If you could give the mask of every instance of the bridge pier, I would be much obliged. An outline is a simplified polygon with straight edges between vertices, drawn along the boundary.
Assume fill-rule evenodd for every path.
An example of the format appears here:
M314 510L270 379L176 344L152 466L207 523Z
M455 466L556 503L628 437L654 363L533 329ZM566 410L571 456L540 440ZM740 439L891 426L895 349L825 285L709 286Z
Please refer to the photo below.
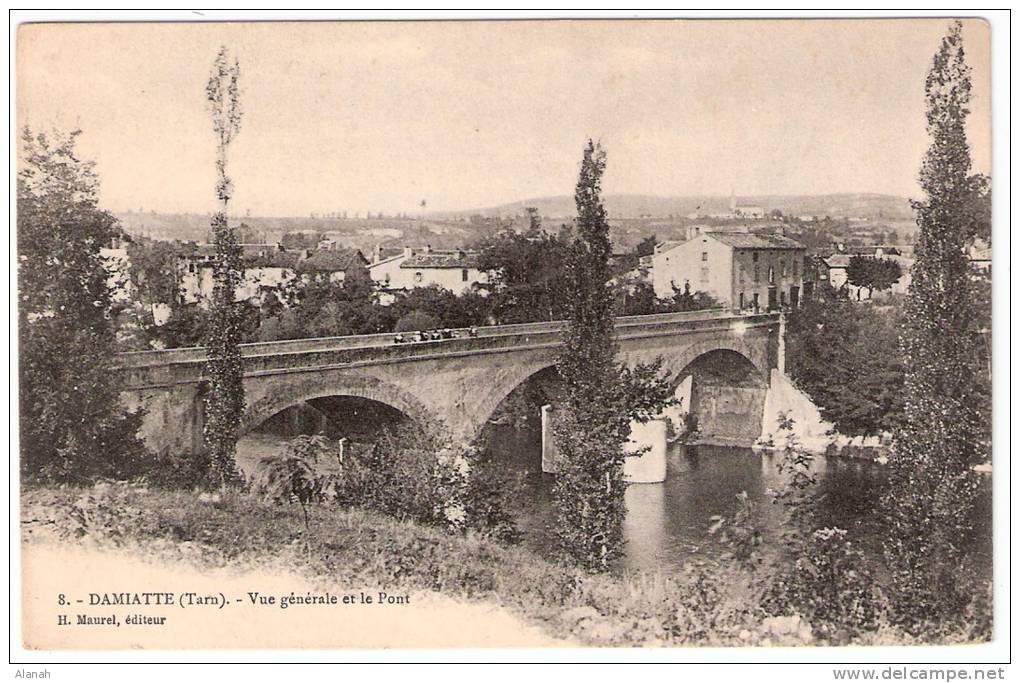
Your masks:
M186 455L201 452L204 442L204 397L197 385L180 385L176 387L122 391L120 397L121 403L128 411L143 410L142 426L138 434L153 452L161 454Z
M645 449L640 456L628 457L624 463L624 472L625 480L631 483L660 483L666 480L667 468L667 419L662 418L651 420L645 423L632 422L630 440L625 447L628 452L635 453Z
M667 467L666 462L668 424L666 418L658 418L645 423L631 422L631 433L629 442L625 446L625 450L632 455L624 460L624 476L627 481L633 483L658 483L665 480ZM542 421L542 473L558 473L560 455L554 441L553 428L555 417L555 408L551 405L545 405L541 407Z

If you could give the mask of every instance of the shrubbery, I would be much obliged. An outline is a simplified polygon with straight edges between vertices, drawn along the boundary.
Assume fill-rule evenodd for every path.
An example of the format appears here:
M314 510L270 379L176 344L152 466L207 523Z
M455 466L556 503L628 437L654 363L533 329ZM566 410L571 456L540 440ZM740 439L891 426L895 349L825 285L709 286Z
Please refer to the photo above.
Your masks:
M793 421L780 419L781 430L791 432L778 440L787 446L776 454L778 470L784 475L785 485L771 493L774 503L783 505L786 513L780 532L769 535L753 502L742 491L737 511L730 518L716 517L711 532L719 534L729 548L725 581L730 591L747 588L747 603L759 617L771 619L799 618L812 629L813 637L831 644L865 642L883 632L909 627L906 632L928 643L984 640L991 636L990 584L984 585L965 567L934 553L922 559L923 569L918 575L942 577L953 589L939 592L942 602L936 610L929 602L912 602L903 592L904 581L874 560L868 558L847 530L822 525L816 513L821 500L816 487L812 455L802 450L792 435ZM888 536L893 530L886 525L881 533Z
M252 494L279 505L294 502L300 504L306 524L308 519L307 505L335 500L342 485L341 469L342 465L339 449L322 436L299 436L290 442L281 453L262 458L258 464L250 483Z
M307 513L307 505L330 502L347 507L358 507L375 510L399 519L453 531L471 530L506 542L518 541L519 535L511 510L514 497L520 490L520 481L511 475L506 475L475 449L456 444L440 423L408 423L383 433L375 444L353 444L342 454L338 444L320 436L298 436L280 454L263 458L257 465L250 484L253 495L280 504L297 501Z

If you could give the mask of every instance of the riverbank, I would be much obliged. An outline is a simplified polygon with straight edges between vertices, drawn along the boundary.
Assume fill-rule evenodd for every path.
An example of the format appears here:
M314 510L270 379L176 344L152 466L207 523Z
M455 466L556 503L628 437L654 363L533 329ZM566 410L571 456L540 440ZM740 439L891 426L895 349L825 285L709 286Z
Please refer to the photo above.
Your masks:
M506 548L479 537L455 535L397 521L366 511L324 506L311 507L307 529L298 506L273 507L244 494L213 495L102 484L91 489L33 488L22 492L22 539L26 557L53 557L54 547L68 551L60 566L70 573L76 570L65 559L79 552L97 552L108 558L96 566L114 583L131 572L116 567L116 562L140 562L180 577L221 576L264 578L279 589L287 591L378 592L439 600L435 614L450 618L460 604L468 607L460 628L492 634L485 625L491 617L507 635L464 646L512 646L517 643L649 646L690 645L785 645L826 644L796 615L766 617L736 581L692 569L667 575L643 572L617 576L592 576L548 561L520 547ZM908 644L914 640L883 626L852 641L863 644ZM26 578L46 576L26 565ZM379 641L374 647L405 646ZM329 647L351 647L339 641Z

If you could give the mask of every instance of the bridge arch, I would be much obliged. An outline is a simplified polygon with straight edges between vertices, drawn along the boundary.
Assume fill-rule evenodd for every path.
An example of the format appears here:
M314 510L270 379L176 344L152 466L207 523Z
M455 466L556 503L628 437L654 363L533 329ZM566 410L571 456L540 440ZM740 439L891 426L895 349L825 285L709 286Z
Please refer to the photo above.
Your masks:
M745 341L739 338L719 338L699 341L685 346L630 353L622 352L619 357L629 363L650 362L661 356L663 360L663 366L676 388L699 360L716 352L732 352L754 369L762 387L768 383L770 368L767 351L751 340ZM530 362L517 364L508 372L501 372L499 380L486 388L474 411L474 424L477 434L512 392L540 373L556 366L556 356L547 355Z
M278 382L260 383L249 388L246 379L246 408L242 417L239 435L244 435L275 415L287 409L318 398L335 397L353 397L371 400L392 407L414 421L425 422L432 414L419 400L400 387L388 381L366 374L336 373L326 372L295 380L283 379Z
M686 375L690 374L690 370L699 360L717 352L730 352L738 356L752 367L762 381L767 384L769 379L770 369L766 350L758 348L753 344L737 339L721 338L697 342L682 348L673 353L667 353L661 354L664 360L664 367L670 373L674 384L678 384Z
M523 363L514 367L502 376L501 381L494 383L486 389L481 398L476 404L472 436L478 436L500 406L514 391L539 374L556 366L556 357L545 357L533 362Z
M695 419L695 424L688 423L688 428L697 428L697 440L719 445L750 446L760 437L765 400L769 382L769 370L758 365L734 344L714 344L714 348L698 349L699 353L684 354L682 362L693 356L674 377L677 397L682 401L681 410Z

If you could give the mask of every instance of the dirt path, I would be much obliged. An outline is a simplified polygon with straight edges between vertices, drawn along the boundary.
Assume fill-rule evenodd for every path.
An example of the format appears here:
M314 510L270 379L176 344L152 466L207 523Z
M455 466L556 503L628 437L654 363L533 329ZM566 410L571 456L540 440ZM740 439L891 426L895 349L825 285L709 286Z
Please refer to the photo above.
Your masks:
M572 645L551 637L496 604L463 602L433 592L396 596L407 601L380 605L378 590L332 590L339 604L280 606L281 596L324 596L330 586L315 586L305 578L283 571L202 571L184 564L171 567L111 552L28 542L22 546L24 647L36 649L204 649L225 648L318 649L543 647ZM174 605L103 604L126 592L132 601L135 594L173 593ZM181 605L181 595L187 593L213 597L218 604ZM112 623L79 624L80 616L95 620L111 619ZM128 623L133 614L150 621L163 623ZM66 615L69 625L58 625L60 615ZM362 603L362 593L374 603ZM342 604L345 596L354 604ZM273 605L262 602L272 596ZM257 593L254 605L249 594ZM67 605L60 606L61 593Z

